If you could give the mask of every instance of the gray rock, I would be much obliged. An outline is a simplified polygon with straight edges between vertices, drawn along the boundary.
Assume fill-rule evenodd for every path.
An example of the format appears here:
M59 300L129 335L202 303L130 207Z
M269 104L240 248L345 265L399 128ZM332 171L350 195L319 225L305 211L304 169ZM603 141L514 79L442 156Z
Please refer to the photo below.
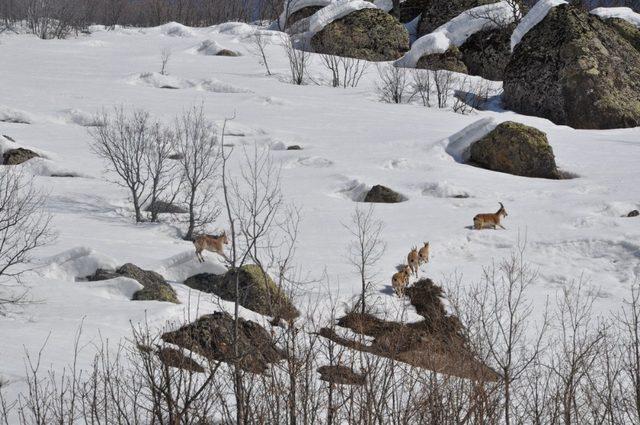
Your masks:
M8 150L3 153L3 165L18 165L23 163L33 158L37 158L39 155L31 150L23 148L17 148Z
M389 188L381 185L375 185L367 194L363 202L376 203L397 203L401 202L406 201L405 197Z

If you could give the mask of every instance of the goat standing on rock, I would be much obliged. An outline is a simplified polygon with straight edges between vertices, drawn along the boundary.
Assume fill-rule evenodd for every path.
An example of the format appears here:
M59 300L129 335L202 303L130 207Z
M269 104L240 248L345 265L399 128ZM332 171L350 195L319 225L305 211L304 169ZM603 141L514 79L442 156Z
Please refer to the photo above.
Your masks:
M506 210L501 202L499 202L501 208L495 213L489 213L479 214L475 216L473 220L474 224L474 229L478 230L486 228L491 228L496 229L498 226L506 230L504 226L502 226L501 221L502 218L508 216Z
M221 235L217 236L209 235L201 235L196 237L193 242L195 246L196 254L199 262L205 262L204 258L201 252L205 250L217 253L222 256L226 259L228 259L224 251L224 245L228 244L229 242L228 238L225 230Z

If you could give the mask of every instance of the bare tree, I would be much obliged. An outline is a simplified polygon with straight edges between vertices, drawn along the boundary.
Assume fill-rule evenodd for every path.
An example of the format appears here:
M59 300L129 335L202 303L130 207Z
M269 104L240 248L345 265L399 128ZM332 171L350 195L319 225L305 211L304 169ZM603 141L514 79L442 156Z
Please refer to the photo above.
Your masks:
M151 214L151 221L154 222L158 221L159 206L159 201L167 201L161 197L168 195L168 199L171 203L179 193L181 181L175 184L175 172L177 168L177 163L171 159L175 151L175 137L172 131L166 128L162 127L159 123L155 123L151 130L150 142L146 149L146 153L144 159L147 173L149 177L149 184L148 209Z
M375 265L382 257L386 249L386 244L382 239L382 231L384 226L382 222L374 217L374 207L370 206L367 210L363 210L357 207L351 218L351 222L343 225L352 236L353 240L349 246L348 259L351 264L357 271L361 281L361 294L359 302L362 315L366 313L366 299L371 281L376 274Z
M167 67L172 53L170 48L163 48L161 51L161 67L160 74L163 75L167 75Z
M220 163L220 158L217 133L215 125L206 119L203 106L191 108L175 121L175 147L178 154L181 174L184 184L182 185L189 216L184 239L191 240L195 231L214 221L221 212L214 202L216 186L213 179L217 174Z
M44 212L45 197L34 187L31 179L27 178L19 171L5 167L0 168L0 314L4 305L18 303L24 299L25 291L14 292L9 281L19 281L21 275L29 268L25 266L29 261L34 250L50 242L54 236L50 230L50 216Z
M423 106L430 107L431 105L431 98L432 84L431 71L427 70L420 70L416 69L412 74L412 88L413 90L412 97L418 96L422 102Z
M268 60L266 52L266 48L269 44L269 40L262 30L256 30L251 36L251 45L253 53L258 57L260 64L264 66L266 71L267 75L272 75L269 67Z
M391 103L402 103L404 100L405 92L407 88L407 80L406 76L407 70L401 67L397 67L392 64L386 64L384 65L377 65L379 80L377 84L377 91L381 101Z
M92 150L97 155L110 163L118 177L115 183L128 189L132 199L136 222L143 222L142 207L147 198L147 186L149 179L146 160L153 125L147 112L135 109L129 116L123 108L115 108L112 115L103 111L98 120L104 125L91 128L89 132L93 139Z
M451 97L452 88L455 78L452 72L444 70L433 70L433 79L436 90L437 104L439 108L446 108L448 105L450 95Z

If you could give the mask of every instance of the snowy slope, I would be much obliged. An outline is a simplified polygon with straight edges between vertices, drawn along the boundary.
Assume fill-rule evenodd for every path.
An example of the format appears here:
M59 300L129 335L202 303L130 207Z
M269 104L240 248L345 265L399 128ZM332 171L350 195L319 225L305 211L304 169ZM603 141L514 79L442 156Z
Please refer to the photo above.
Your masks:
M411 68L415 67L419 59L425 55L443 53L452 46L460 47L471 36L477 32L488 29L496 28L498 22L505 23L513 22L513 15L511 7L505 0L497 3L481 6L467 10L429 34L422 36L413 43L410 50L395 63L399 66Z
M92 362L91 344L107 338L114 343L129 335L131 323L147 321L156 329L168 322L220 310L219 300L181 285L184 277L205 271L220 272L223 267L213 254L206 254L207 263L197 264L191 244L179 239L177 229L169 224L134 224L126 191L108 181L105 165L89 149L90 137L85 126L96 111L119 105L144 109L167 123L190 106L202 104L210 118L217 121L236 113L226 142L240 147L257 145L270 151L282 168L283 189L288 200L300 206L304 214L295 264L317 280L327 271L331 281L307 285L297 303L301 310L328 303L328 291L342 304L358 292L359 282L345 258L351 235L343 228L363 191L376 184L384 184L408 197L407 203L376 206L375 215L385 222L383 237L388 245L374 282L382 303L390 310L404 305L389 293L390 277L411 246L427 240L431 243L432 259L423 274L446 286L447 278L458 272L465 283L479 281L483 267L508 255L526 233L528 261L541 273L533 291L537 308L570 282L581 279L598 293L597 311L617 308L640 273L640 228L638 220L620 217L640 206L639 129L598 131L576 130L541 119L503 111L484 111L467 116L421 106L380 103L375 92L377 75L373 66L356 89L336 89L320 85L295 86L288 83L289 64L275 34L267 49L273 76L268 77L251 52L249 35L257 29L247 24L230 23L210 28L189 28L173 25L147 29L95 30L91 35L65 40L43 41L29 35L0 34L0 57L12 59L2 63L0 117L26 117L31 124L0 122L0 133L12 137L19 144L47 154L46 164L75 173L75 178L51 177L27 162L25 171L34 174L37 186L50 195L46 207L51 214L58 241L36 252L35 270L23 277L35 303L11 310L6 317L0 317L0 376L9 380L8 397L24 390L24 351L37 352L49 334L49 342L43 353L43 364L58 369L67 364L75 333L82 323L80 367ZM546 131L560 167L581 177L569 180L532 179L492 172L460 163L466 147L495 123L513 119ZM137 285L123 278L92 284L76 281L97 267L119 265L127 262L160 272L170 280L183 304L128 301ZM504 231L474 231L469 228L476 213L494 211L501 200L509 212ZM243 54L233 58L192 54L206 39ZM159 79L160 52L169 47L172 53L166 81ZM315 54L310 65L315 82L328 78ZM302 151L286 151L284 146L300 144ZM176 85L174 90L160 89L167 80ZM243 310L243 316L259 319L259 315ZM215 227L229 228L222 218Z

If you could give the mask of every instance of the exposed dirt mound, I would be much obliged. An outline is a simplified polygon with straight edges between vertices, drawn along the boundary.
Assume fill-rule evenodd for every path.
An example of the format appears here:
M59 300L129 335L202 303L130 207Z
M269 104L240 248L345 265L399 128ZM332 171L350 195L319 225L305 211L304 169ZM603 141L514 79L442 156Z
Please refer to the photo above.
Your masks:
M326 382L342 385L351 385L360 386L365 384L365 375L356 373L352 369L345 366L337 365L335 366L323 366L318 368L317 370L320 375L320 379Z
M269 364L277 362L284 358L283 352L278 348L268 332L257 323L240 318L238 333L238 358L234 354L233 342L234 328L234 318L227 313L217 312L210 315L203 316L194 322L174 331L163 334L162 340L190 350L211 360L233 363L237 361L241 368L251 373L263 373L267 368Z
M227 301L235 301L235 287L236 279L238 280L240 295L240 305L261 314L283 319L289 321L299 316L299 312L291 302L284 291L257 265L245 265L236 270L230 270L223 275L218 275L207 273L195 275L187 279L184 284L194 289L214 294Z
M456 316L448 315L442 301L442 289L428 279L422 279L406 290L407 294L418 312L425 318L422 322L402 323L379 319L370 314L350 313L338 320L337 325L350 329L356 333L372 337L373 341L367 344L360 341L339 336L333 329L324 328L320 331L321 335L349 348L401 361L416 367L465 378L495 380L499 379L498 374L474 357L464 336L463 328Z

